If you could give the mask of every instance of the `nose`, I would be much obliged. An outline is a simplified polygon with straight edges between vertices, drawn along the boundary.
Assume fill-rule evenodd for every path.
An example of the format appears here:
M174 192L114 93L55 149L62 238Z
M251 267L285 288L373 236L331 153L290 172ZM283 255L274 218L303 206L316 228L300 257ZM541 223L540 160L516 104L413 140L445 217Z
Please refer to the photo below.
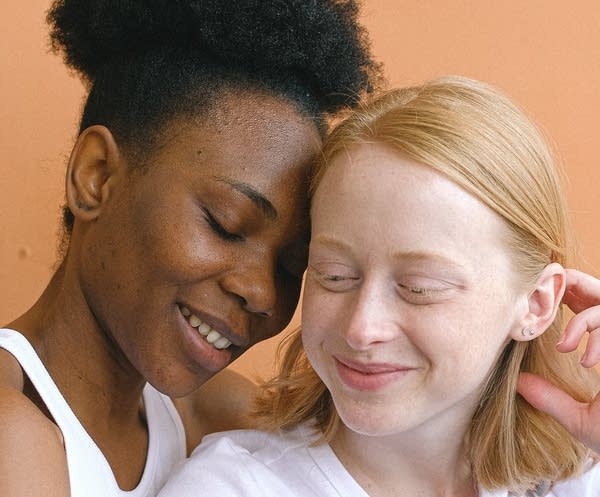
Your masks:
M368 349L374 345L390 341L397 337L400 327L398 311L399 307L395 297L395 292L383 282L373 282L362 286L348 310L348 320L343 332L345 341L355 350L363 351Z
M240 261L237 267L233 270L227 273L222 279L221 285L226 292L235 296L239 299L243 308L252 313L260 315L264 317L269 317L273 315L277 297L274 266L272 262L267 258L261 258L257 257L250 260Z

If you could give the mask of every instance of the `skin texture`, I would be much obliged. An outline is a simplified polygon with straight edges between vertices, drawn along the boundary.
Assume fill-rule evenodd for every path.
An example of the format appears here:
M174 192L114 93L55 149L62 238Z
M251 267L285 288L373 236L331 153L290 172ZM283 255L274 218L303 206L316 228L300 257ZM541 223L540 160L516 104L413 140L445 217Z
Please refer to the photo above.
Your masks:
M225 369L206 382L194 392L186 397L173 399L186 428L187 447L188 455L199 444L204 436L210 433L236 429L243 429L255 426L256 421L250 414L254 399L260 392L258 386L247 378L229 369Z
M122 489L131 489L138 483L144 466L148 437L140 399L144 383L149 380L156 388L173 397L185 397L255 343L280 331L288 322L297 303L307 250L306 171L321 143L314 124L287 101L268 95L250 92L226 95L203 120L174 120L161 136L162 141L146 165L130 164L108 129L98 126L86 129L74 147L67 174L67 201L76 218L67 258L34 308L9 325L26 335L79 419L106 456ZM21 418L0 412L4 426L24 425L33 433L47 431L56 451L63 453L62 442L35 393L26 389L26 380L12 358L3 357L4 370L13 371L0 377L0 385L22 400ZM233 342L228 349L216 350L189 325L179 308L183 304ZM19 460L0 457L2 475L44 464L59 475L65 472L64 461L39 453ZM185 422L195 423L186 405L198 400L191 395L177 402ZM218 412L218 404L231 405L227 390L210 398L214 405L210 412ZM64 495L57 480L55 490L46 485L44 495ZM190 437L199 438L198 429L190 431Z
M524 339L520 331L527 325L538 335L551 323L564 288L563 270L558 264L549 265L534 288L518 286L509 249L505 242L506 228L502 219L481 202L432 169L408 159L383 145L359 145L333 159L315 194L311 211L312 235L303 306L303 342L309 360L330 391L343 424L334 437L332 446L344 464L370 495L476 495L463 450L463 440L488 375L506 344L512 339Z
M232 104L214 117L216 128L175 125L177 132L167 136L159 152L146 167L131 173L129 167L117 171L118 181L111 190L112 201L93 224L86 225L81 253L84 297L103 329L108 331L138 371L160 390L176 397L187 394L252 345L275 334L287 324L297 301L301 275L305 260L307 222L303 208L305 171L316 151L317 137L307 120L291 114L291 107L268 100L269 105L259 100L239 109ZM198 338L195 332L189 338L187 325L177 305L187 307L234 343L226 350L218 351ZM260 195L270 206L251 200L251 195ZM169 362L159 360L164 355L171 357ZM229 121L221 130L218 123ZM242 122L248 131L241 134ZM124 238L123 231L133 235Z
M527 373L522 373L519 379L518 388L519 393L534 406L555 418L575 437L584 443L598 454L600 454L600 392L591 403L578 402L565 392L542 377ZM558 350L565 353L575 352L585 338L585 347L581 360L582 366L588 368L596 366L600 361L600 280L574 269L566 269L566 289L563 301L576 314L568 323L561 339L557 345Z
M69 495L69 482L66 467L66 459L60 432L54 423L27 397L22 392L27 389L20 367L8 352L0 349L0 417L5 427L0 434L0 446L4 448L0 453L0 487L3 496L10 497L40 494L40 489L44 489L44 494L51 497ZM36 470L32 472L31 466L23 464L14 464L18 461L36 461ZM43 453L44 457L39 456Z

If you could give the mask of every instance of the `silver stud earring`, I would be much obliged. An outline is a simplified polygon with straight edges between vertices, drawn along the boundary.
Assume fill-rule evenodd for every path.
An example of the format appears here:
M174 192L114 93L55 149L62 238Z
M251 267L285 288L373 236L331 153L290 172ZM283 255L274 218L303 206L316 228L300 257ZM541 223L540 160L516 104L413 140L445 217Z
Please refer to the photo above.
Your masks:
M535 334L535 330L530 327L527 326L523 328L521 332L524 337L533 337Z

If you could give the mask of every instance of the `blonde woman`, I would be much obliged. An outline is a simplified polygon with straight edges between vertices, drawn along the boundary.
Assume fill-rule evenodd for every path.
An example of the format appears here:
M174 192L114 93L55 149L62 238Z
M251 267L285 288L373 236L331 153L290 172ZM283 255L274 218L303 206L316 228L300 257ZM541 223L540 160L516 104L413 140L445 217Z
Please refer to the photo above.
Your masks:
M260 406L265 431L241 431L208 437L162 490L161 497L208 496L432 496L489 497L528 496L579 497L600 495L600 471L589 449L571 436L561 425L516 394L522 371L546 378L577 402L590 402L599 386L593 370L581 368L577 355L560 353L555 346L562 334L561 305L567 282L567 219L559 182L547 147L534 125L504 95L481 83L463 78L447 78L386 94L343 122L328 139L312 185L312 234L300 332L292 336L278 377L269 384ZM522 376L521 388L533 402L542 407L544 383L536 376Z

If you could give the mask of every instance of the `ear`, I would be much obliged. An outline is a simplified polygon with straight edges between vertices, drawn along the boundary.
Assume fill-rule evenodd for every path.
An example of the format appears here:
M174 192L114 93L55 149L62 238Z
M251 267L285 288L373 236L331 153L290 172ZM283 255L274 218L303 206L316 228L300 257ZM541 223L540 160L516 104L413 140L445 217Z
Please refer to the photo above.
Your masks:
M551 263L545 267L537 279L527 297L527 311L516 327L511 333L511 338L518 341L526 341L535 338L543 333L551 325L555 318L565 290L566 282L566 274L564 269L559 263Z
M71 154L66 175L66 196L68 205L75 218L85 221L91 221L97 217L102 206L110 196L113 179L119 171L121 164L119 150L112 133L105 126L95 125L86 129L80 134Z

